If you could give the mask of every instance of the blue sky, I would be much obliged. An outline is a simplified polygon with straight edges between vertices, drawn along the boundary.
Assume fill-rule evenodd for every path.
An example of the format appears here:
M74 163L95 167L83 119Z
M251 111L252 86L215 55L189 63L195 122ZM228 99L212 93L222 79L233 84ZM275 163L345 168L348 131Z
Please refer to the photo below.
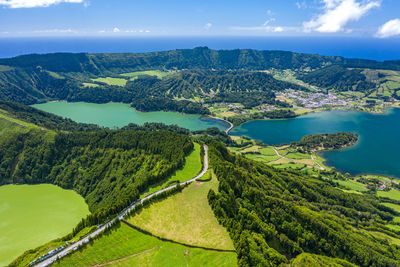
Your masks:
M203 0L199 1L177 0L163 1L157 0L0 0L0 37L13 36L166 36L212 36L217 35L246 36L364 36L382 38L400 37L400 0L395 0L248 0L244 1L234 0L227 1L221 0Z

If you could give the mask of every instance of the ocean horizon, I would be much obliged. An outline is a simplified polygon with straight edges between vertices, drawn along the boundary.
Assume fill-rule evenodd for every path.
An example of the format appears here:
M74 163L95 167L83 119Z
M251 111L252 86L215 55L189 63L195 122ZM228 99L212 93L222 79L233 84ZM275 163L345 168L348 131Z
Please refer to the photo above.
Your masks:
M347 58L355 58L376 60L380 61L389 60L400 60L400 38L393 38L385 39L361 37L101 37L23 37L18 38L0 38L0 58L6 58L35 53L40 54L59 52L66 52L77 53L81 52L90 53L132 53L161 51L179 49L188 49L202 46L206 46L212 49L246 49L269 50L279 50L303 53L319 54L325 56L341 56Z

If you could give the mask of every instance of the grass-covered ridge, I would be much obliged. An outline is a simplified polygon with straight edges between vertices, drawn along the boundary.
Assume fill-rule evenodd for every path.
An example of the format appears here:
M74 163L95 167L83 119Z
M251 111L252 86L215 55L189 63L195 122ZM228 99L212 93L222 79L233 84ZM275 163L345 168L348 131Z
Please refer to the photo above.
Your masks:
M209 248L213 248L225 250L232 250L233 246L232 242L226 230L219 224L212 211L208 203L207 196L210 189L217 190L218 186L218 182L215 176L210 177L210 173L207 173L202 179L207 180L213 178L209 181L201 182L194 182L180 193L172 196L163 201L157 202L145 208L131 218L129 222L158 236L166 238L186 244Z
M167 266L236 266L236 257L235 253L229 253L201 250L203 249L194 249L171 243L161 241L156 238L143 234L122 223L121 226L102 237L86 247L61 260L56 266L91 266L99 264L109 264L113 266L158 266L162 267Z

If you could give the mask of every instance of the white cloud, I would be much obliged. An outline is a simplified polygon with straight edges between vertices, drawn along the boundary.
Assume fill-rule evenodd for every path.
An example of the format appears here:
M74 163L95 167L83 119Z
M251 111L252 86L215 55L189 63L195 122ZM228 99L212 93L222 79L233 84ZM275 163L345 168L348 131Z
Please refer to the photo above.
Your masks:
M301 1L303 2L298 1L295 3L298 9L306 9L308 6L306 1Z
M294 30L298 29L295 27L291 27L275 26L271 26L269 25L270 23L275 21L276 20L272 18L268 20L262 25L258 26L253 26L245 27L239 26L231 27L232 30L247 31L256 31L273 32L277 33L287 31Z
M315 31L325 33L332 33L337 32L344 31L344 27L351 21L357 21L369 11L373 8L379 7L381 2L378 0L374 1L370 0L365 0L361 1L355 0L322 0L324 12L313 19L309 21L303 23L304 31L308 32Z
M394 19L387 22L380 27L376 35L376 37L383 38L391 37L393 36L400 35L400 19Z
M213 25L213 24L209 22L204 25L204 29L209 30L210 30Z
M35 30L34 33L56 33L54 34L61 33L77 33L77 31L70 29L47 29L45 30Z
M0 5L6 6L10 8L24 8L43 7L47 7L55 4L64 3L87 3L83 0L0 0Z
M116 27L113 29L114 34L115 33L119 33L120 31L120 29Z

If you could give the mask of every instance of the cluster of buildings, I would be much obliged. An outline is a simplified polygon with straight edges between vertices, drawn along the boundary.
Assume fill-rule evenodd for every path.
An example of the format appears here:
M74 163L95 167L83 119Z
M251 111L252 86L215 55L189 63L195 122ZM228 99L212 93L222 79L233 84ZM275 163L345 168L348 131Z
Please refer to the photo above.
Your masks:
M286 98L293 100L296 105L311 109L320 108L328 106L349 106L350 104L349 102L336 96L335 94L331 93L324 93L318 92L314 93L301 91L296 91L288 89L281 93L276 93L277 96L283 96Z

